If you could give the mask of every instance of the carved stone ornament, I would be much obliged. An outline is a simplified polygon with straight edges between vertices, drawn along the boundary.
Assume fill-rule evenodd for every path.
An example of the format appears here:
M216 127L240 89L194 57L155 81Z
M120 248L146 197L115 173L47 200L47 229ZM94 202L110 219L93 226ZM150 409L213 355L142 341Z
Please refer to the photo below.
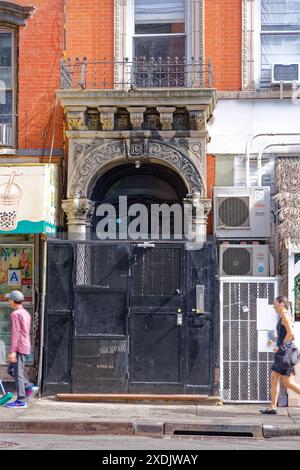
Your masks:
M175 107L157 107L157 111L159 112L160 116L160 121L162 126L162 130L169 131L167 130L172 130L173 126L173 115L176 109Z
M126 139L126 147L127 157L133 157L131 158L140 157L146 157L148 153L149 149L149 143L148 138L142 138L144 137L138 138L130 138Z
M90 191L94 181L98 173L100 175L106 165L114 160L126 160L126 144L125 140L112 141L93 146L89 152L82 154L70 177L69 184L69 191L70 197L78 196L85 198ZM205 192L205 175L200 173L200 171L187 155L171 145L157 141L153 141L144 139L144 145L148 145L148 150L143 156L166 164L180 174L185 181L190 193L199 193L202 197Z
M9 2L4 1L0 1L0 22L6 23L18 26L26 26L27 22L27 19L31 17L35 11L35 8L27 6L26 7L22 6Z
M76 196L72 199L62 200L62 207L67 216L68 220L68 224L77 225L75 224L81 225L86 222L90 220L93 214L94 210L94 202L89 200L89 199L77 197Z
M203 110L195 109L191 107L187 107L189 114L190 122L190 126L191 130L202 131L200 130L205 130L206 122L206 118L205 113Z
M92 109L87 111L87 126L88 130L100 130L100 118L99 111L95 109L96 110Z
M85 107L66 107L67 116L69 129L72 130L79 130L77 131L85 130L87 129L86 120L86 114L87 108Z
M117 108L113 107L99 107L98 109L100 112L100 119L102 126L102 130L105 131L113 131L115 126L115 115L117 111Z
M146 108L144 107L128 107L127 109L130 114L130 120L132 127L133 130L139 130L143 128L144 118L144 113L146 112Z

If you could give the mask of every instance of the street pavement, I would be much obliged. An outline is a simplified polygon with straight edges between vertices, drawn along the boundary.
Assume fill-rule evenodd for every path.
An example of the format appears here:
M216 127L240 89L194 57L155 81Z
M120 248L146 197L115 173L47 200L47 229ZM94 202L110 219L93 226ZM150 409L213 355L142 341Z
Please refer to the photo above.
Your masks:
M278 408L278 415L261 415L258 410L265 405L255 404L229 404L221 405L171 404L153 403L149 404L113 403L97 403L65 402L57 401L55 397L32 399L27 409L11 409L0 406L0 433L23 433L80 435L102 435L160 437L210 436L229 437L267 437L300 436L300 408Z

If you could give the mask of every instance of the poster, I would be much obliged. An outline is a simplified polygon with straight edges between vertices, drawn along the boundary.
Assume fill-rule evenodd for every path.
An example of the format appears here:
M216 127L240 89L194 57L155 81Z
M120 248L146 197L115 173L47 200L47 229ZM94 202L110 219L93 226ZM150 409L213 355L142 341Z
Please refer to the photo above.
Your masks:
M13 290L19 290L23 292L26 302L32 303L33 299L33 271L34 267L33 256L33 245L0 245L0 301L7 301L5 294L10 292Z

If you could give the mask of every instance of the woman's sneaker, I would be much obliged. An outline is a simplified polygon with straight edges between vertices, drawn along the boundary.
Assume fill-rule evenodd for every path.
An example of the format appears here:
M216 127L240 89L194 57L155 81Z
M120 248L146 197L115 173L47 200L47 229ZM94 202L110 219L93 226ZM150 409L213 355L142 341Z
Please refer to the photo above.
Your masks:
M28 406L26 402L18 400L13 401L15 402L11 402L5 405L5 407L12 408L27 408L27 406Z
M28 397L33 397L38 391L39 390L37 386L32 385L26 388L25 389L25 395L28 399Z

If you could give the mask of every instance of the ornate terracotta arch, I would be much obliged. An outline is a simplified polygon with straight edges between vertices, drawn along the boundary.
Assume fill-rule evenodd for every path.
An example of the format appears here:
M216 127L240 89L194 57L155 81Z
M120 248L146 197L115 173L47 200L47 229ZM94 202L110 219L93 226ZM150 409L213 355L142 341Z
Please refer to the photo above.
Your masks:
M75 166L69 181L68 194L69 198L77 197L84 198L89 198L94 186L96 182L109 165L117 165L128 161L126 149L126 143L122 140L116 140L103 143L99 145L93 146L85 150L78 144L80 156L75 161ZM198 193L202 196L205 196L205 183L199 169L196 166L192 160L182 151L169 144L164 143L160 141L149 140L144 155L137 157L138 160L167 165L182 177L187 188L187 193L192 194ZM134 157L130 156L131 161L134 161Z

